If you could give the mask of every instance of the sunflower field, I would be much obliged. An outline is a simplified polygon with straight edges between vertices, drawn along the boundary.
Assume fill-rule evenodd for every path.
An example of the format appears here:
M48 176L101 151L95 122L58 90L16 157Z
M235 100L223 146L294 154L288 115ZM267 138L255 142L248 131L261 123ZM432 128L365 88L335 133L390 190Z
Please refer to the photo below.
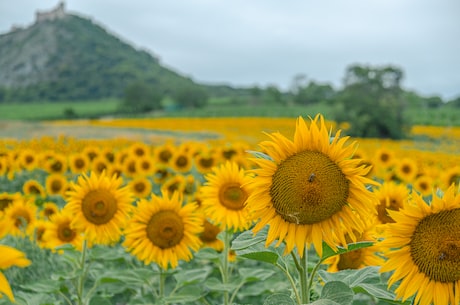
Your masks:
M47 123L56 130L91 128L92 133L79 132L79 136L66 135L0 139L0 304L43 305L170 304L278 305L313 304L318 305L384 304L460 305L460 127L414 126L407 140L357 139L346 136L347 126L336 124L319 115L306 118L173 118L78 121L56 121ZM97 134L97 130L112 131L111 136Z

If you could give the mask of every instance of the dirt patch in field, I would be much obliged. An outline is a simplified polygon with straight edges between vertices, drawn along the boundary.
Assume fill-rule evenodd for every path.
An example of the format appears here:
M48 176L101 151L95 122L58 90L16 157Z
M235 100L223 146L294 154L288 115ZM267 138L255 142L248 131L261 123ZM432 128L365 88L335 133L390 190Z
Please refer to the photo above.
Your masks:
M219 138L219 135L212 133L186 133L145 129L141 128L126 128L110 127L112 128L86 125L75 125L73 126L57 125L45 122L6 121L0 121L0 139L13 139L22 140L35 139L45 137L58 137L62 136L83 139L126 139L151 143L160 143L172 138L178 141L194 140L203 141Z

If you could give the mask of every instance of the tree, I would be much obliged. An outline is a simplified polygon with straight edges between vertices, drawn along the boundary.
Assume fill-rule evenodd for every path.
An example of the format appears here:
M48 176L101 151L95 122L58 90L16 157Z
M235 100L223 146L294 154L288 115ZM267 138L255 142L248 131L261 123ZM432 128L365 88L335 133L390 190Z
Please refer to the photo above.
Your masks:
M346 121L350 123L351 127L348 132L351 136L364 137L390 138L399 139L405 136L407 122L404 121L403 113L405 106L400 83L403 78L403 71L398 68L392 66L376 67L353 65L346 69L344 81L344 88L338 95L336 101L338 103L336 115L336 120L340 122Z
M297 93L295 93L293 99L296 104L306 105L311 104L316 104L324 101L326 102L331 101L334 97L336 93L334 89L331 85L327 84L321 84L314 81L310 81L307 86L299 86L297 89Z
M276 85L269 85L264 91L264 93L263 98L265 102L272 104L284 104L285 102L283 96L283 95Z
M196 85L196 86L189 85L187 86L178 86L172 93L173 98L176 102L176 103L182 107L189 108L201 108L207 105L208 99L209 98L207 92L201 87Z
M150 84L143 82L135 82L126 87L124 94L123 101L121 106L121 110L132 113L140 113L147 112L160 109L162 108L161 102L164 94L162 89L155 85Z
M437 108L441 107L444 103L441 97L437 96L432 96L425 98L427 108Z
M447 102L446 105L450 105L454 107L460 108L460 96L458 96L458 97Z

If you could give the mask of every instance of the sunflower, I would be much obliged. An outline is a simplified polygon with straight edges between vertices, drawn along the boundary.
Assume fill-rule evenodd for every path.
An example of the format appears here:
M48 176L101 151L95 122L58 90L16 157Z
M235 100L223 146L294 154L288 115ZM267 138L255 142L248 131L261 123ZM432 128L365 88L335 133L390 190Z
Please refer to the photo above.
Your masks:
M260 143L261 148L269 155L265 158L251 158L260 168L253 169L256 175L252 183L254 190L248 199L247 204L259 220L253 230L255 234L268 224L269 228L266 246L278 239L277 247L283 240L286 245L285 254L290 253L296 245L298 253L302 256L306 246L313 244L318 254L322 256L322 241L326 242L335 251L339 243L346 245L346 234L352 241L356 241L353 231L361 232L365 229L364 219L375 213L376 199L373 192L367 189L366 184L377 185L375 181L364 177L370 169L360 164L361 160L351 158L355 148L355 144L345 145L349 137L340 138L340 129L332 139L326 128L323 116L317 115L308 127L302 117L298 117L293 142L279 133L269 134L272 140Z
M417 191L423 196L427 196L431 194L432 190L435 186L435 183L433 178L427 175L422 175L418 177L417 177L413 184L413 188Z
M48 221L46 220L41 219L37 219L37 220L35 223L35 227L34 238L33 238L38 246L42 248L46 247L45 246L43 239L44 234L46 230L46 228Z
M152 191L152 184L149 179L143 176L139 176L139 177L134 178L128 182L128 186L130 189L133 195L139 198L141 198L145 197L151 193Z
M29 266L32 262L26 258L24 253L12 247L5 245L0 245L0 270L4 270L13 266L15 266L23 268ZM0 271L0 297L1 299L1 294L5 294L9 298L11 302L16 302L10 286L4 274Z
M39 160L38 160L36 152L30 149L22 149L18 157L20 166L25 169L31 171L37 168Z
M177 267L179 260L189 261L193 256L192 251L198 251L201 246L199 235L203 230L202 226L203 222L202 216L197 212L197 205L193 203L182 205L182 194L176 192L169 196L164 192L161 197L154 194L153 193L150 200L140 199L131 219L125 231L125 239L123 246L133 255L146 264L153 262L157 263L162 269L167 269L168 265L173 269Z
M74 216L67 211L63 210L51 216L50 221L47 222L45 231L42 239L47 248L54 249L59 246L66 244L70 244L74 246L76 250L81 250L83 242L83 236L80 231L76 229L71 227L71 223Z
M101 157L102 155L108 163L113 164L115 162L115 158L116 154L111 147L106 147L108 148L103 148L100 153Z
M140 175L148 175L152 174L155 167L154 166L154 159L149 156L144 156L139 158L138 157L136 166Z
M91 165L91 170L96 173L99 174L100 174L104 171L108 171L108 169L111 165L111 164L104 155L99 155L92 160Z
M56 203L49 201L51 202L45 202L41 208L41 209L39 212L39 217L42 219L49 220L51 216L59 211L59 208Z
M392 166L394 164L395 158L395 154L392 150L388 149L382 147L382 148L377 149L374 154L374 163L379 166L384 168L388 168Z
M169 164L170 160L172 157L176 149L175 145L169 142L167 142L162 145L155 148L153 152L154 160L155 158L156 163L161 163L166 165Z
M224 245L223 241L217 238L217 235L223 230L218 226L213 224L209 221L206 219L204 219L203 226L204 230L203 231L199 236L199 237L203 244L203 247L209 247L214 249L217 251L222 251L224 247Z
M187 151L183 149L175 152L174 152L169 164L171 168L175 171L179 173L186 173L190 171L192 167L193 163L193 160L191 154Z
M402 158L402 159L396 162L395 172L398 178L402 180L404 182L409 183L414 181L418 173L418 166L416 161L411 158Z
M186 184L185 178L183 175L179 174L174 174L174 175L167 179L161 186L161 191L166 193L171 194L177 191L181 193L183 193L185 188L185 182Z
M389 211L390 216L397 222L386 224L385 238L380 245L386 249L385 253L388 259L381 268L381 272L393 272L388 282L389 288L398 281L401 281L395 291L397 297L404 301L415 295L413 303L423 305L433 304L437 305L460 304L460 193L456 192L456 186L452 184L441 197L433 191L431 204L427 204L420 195L414 193L413 200L398 211Z
M46 192L45 189L40 182L34 179L28 179L24 184L22 188L25 195L33 196L44 197L46 196Z
M446 188L455 183L458 187L460 184L460 166L454 166L452 167L447 169L441 174L440 179L444 187Z
M196 168L201 174L205 174L211 172L214 166L216 166L219 160L217 153L210 150L206 150L201 152L194 156L194 163Z
M14 202L18 200L21 200L22 197L20 193L12 193L2 192L4 193L0 193L0 219L1 219L3 214L7 207L8 207Z
M130 177L134 177L139 174L139 170L137 166L137 157L136 157L132 155L128 155L125 159L123 163L123 172L126 176Z
M150 153L151 151L149 146L147 144L140 142L135 142L128 148L131 155L135 156L139 158L144 157L151 154Z
M392 181L388 181L383 183L380 187L374 190L375 194L379 201L377 208L377 221L382 224L383 224L395 221L389 215L388 210L394 210L396 211L403 207L405 202L408 200L410 193L409 189L407 188L405 184L400 184Z
M47 171L49 173L53 173L62 174L66 172L68 168L67 156L61 154L55 153L53 157L47 158L44 160L44 164L42 165L43 169Z
M86 154L80 153L76 153L78 154L73 154L69 156L69 167L72 173L79 174L85 172L89 169L91 162L89 158Z
M71 225L72 229L83 231L89 242L93 242L97 244L110 244L119 240L127 215L131 209L132 196L127 187L121 187L123 182L122 178L114 176L109 176L104 172L100 175L93 173L88 176L84 174L79 176L76 183L71 182L71 190L66 193L67 197L67 203L64 209L69 210L73 217Z
M82 152L82 154L86 155L90 162L94 159L101 154L101 149L97 147L89 145L87 146L85 146Z
M124 170L123 166L117 163L115 163L110 166L107 171L107 175L110 176L122 177L123 175L123 170Z
M248 229L252 222L251 214L248 208L245 204L252 190L251 183L251 175L247 173L244 169L240 169L236 163L227 160L224 164L214 168L212 172L206 175L204 185L199 188L200 196L205 213L215 225L220 225L222 229L233 229L236 231Z
M51 174L49 175L48 175L45 182L45 186L46 192L50 195L59 195L63 196L68 187L68 183L67 179L64 175L60 174Z
M4 214L5 221L11 224L8 227L10 228L9 233L14 236L32 236L33 234L35 223L37 219L37 214L38 208L34 203L33 199L22 198L15 201L5 209Z

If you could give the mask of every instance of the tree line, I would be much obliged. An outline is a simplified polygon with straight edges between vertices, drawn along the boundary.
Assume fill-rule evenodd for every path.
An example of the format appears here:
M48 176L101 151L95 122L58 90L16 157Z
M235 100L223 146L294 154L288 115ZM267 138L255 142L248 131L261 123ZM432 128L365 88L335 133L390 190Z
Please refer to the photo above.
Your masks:
M263 88L256 86L247 89L244 94L233 96L232 101L235 106L243 104L253 105L254 107L276 105L304 105L325 104L333 107L336 122L350 122L350 128L346 131L350 136L400 139L405 137L410 127L410 123L404 116L405 110L411 108L434 108L443 107L447 105L460 108L460 96L456 99L446 102L439 96L423 97L414 92L403 90L402 83L405 74L401 68L389 65L385 66L368 66L355 64L347 67L343 81L343 89L337 90L329 84L321 83L311 80L300 74L293 77L292 86L288 92L283 92L273 85ZM149 84L136 82L126 88L121 108L126 112L137 113L164 109L162 102L167 95L173 99L173 109L194 108L205 107L212 92L206 90L200 86L186 86L178 88L172 92L167 92Z

